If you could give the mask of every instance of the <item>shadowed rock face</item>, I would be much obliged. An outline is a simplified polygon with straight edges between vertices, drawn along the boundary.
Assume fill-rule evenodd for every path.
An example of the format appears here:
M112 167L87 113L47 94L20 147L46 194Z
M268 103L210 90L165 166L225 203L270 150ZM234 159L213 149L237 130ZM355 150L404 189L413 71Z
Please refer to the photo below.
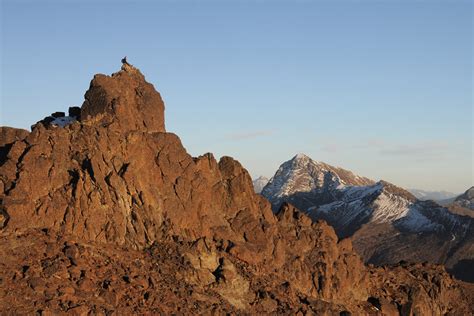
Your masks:
M121 71L110 76L96 75L92 81L78 119L62 127L37 123L31 133L9 138L4 161L0 167L1 190L0 255L0 309L9 313L60 312L93 313L174 313L192 314L209 312L226 313L340 313L346 311L362 315L381 308L386 314L409 314L427 311L467 314L471 308L469 296L472 289L454 280L439 267L421 266L382 268L366 268L353 250L349 238L339 241L333 229L322 221L314 223L290 204L283 204L277 215L273 215L269 201L254 193L250 175L238 162L227 156L217 161L210 153L194 159L187 153L177 136L166 132L164 126L164 106L160 96L137 69L125 64Z

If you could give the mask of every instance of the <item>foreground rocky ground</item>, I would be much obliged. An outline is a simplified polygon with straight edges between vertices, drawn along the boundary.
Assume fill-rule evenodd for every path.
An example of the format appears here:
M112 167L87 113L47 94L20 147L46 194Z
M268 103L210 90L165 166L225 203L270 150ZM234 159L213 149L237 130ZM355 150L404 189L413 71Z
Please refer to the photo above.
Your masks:
M329 265L336 251L330 251L326 258L321 256L322 247L317 247L304 258L293 258L281 267L264 272L264 268L249 264L231 255L223 246L205 238L190 242L182 241L177 237L155 243L146 249L138 251L111 245L99 245L77 241L64 237L55 237L45 230L31 230L14 236L4 235L0 240L0 285L0 308L3 314L29 314L52 315L67 313L80 315L139 314L241 314L271 313L286 314L343 314L349 311L356 314L391 315L439 315L443 314L468 315L472 309L474 286L468 283L460 283L450 278L440 266L414 265L364 269L358 258L349 252L341 255L344 259L331 269L333 273L324 272L315 274L308 269ZM332 229L323 223L318 223L314 227L319 239L331 240L325 246L338 249ZM351 289L350 281L344 278L346 264L352 264L364 282ZM299 225L283 221L286 225Z
M289 204L284 204L277 215L273 214L269 202L254 193L249 174L238 162L226 156L217 161L210 153L194 159L187 153L177 136L164 130L164 101L137 69L124 64L121 71L110 76L95 75L79 113L61 120L47 118L34 126L31 132L1 127L0 160L0 310L6 314L185 314L318 314L337 315L362 314L411 315L440 314L467 315L474 310L472 285L456 281L439 266L425 264L405 265L377 268L365 266L353 250L350 239L339 240L331 227L324 222L314 222Z

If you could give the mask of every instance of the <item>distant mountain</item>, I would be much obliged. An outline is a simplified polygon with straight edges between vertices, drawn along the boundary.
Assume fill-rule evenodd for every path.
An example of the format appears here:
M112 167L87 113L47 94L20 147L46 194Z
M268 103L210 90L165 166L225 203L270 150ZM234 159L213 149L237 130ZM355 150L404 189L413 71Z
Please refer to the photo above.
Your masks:
M417 189L408 189L408 191L414 195L417 199L421 200L425 200L442 201L451 199L456 197L458 195L456 194L451 192L445 191L428 191Z
M442 206L448 207L449 205L453 203L456 197L454 197L450 198L441 200L436 200L435 202Z
M420 201L411 193L385 181L376 182L367 178L356 175L349 171L320 162L315 161L305 155L299 154L281 165L279 169L262 191L262 195L271 202L275 211L283 202L288 202L307 213L313 220L324 219L334 227L339 237L352 237L356 249L367 262L376 264L395 263L401 260L417 262L426 261L446 264L458 277L474 281L474 265L466 270L465 262L474 263L474 218L454 214L447 209L431 201ZM462 262L462 269L455 265Z
M269 179L263 176L261 176L256 179L253 180L253 184L255 193L261 193L262 190L265 186L268 183Z
M456 198L453 203L461 207L467 208L471 210L474 210L474 186L470 188L464 193Z
M452 199L439 202L438 203L447 207L451 212L459 215L466 216L474 218L474 187L472 187L464 193Z
M281 204L284 200L294 204L301 204L304 200L302 196L306 193L313 193L317 191L321 193L329 193L328 199L332 200L331 192L340 185L370 185L376 183L372 180L358 176L347 170L331 166L322 162L315 161L303 154L298 154L292 159L282 164L274 175L262 191L262 195L268 198L273 205ZM310 200L304 208L314 206L314 201ZM296 194L297 200L292 202L291 198ZM316 202L321 202L322 195L321 194Z

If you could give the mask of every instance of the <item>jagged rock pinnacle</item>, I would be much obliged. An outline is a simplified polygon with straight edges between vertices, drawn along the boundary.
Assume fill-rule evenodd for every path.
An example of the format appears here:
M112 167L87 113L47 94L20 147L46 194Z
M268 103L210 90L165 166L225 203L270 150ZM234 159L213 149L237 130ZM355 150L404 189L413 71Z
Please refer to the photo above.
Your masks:
M218 163L210 153L196 158L189 155L176 135L166 132L164 125L164 105L160 95L135 67L124 64L121 70L111 76L95 75L80 111L80 121L65 128L36 128L30 133L4 130L0 135L8 135L8 139L0 149L5 160L0 166L0 309L7 314L94 314L98 313L135 314L262 314L271 313L294 314L368 314L376 309L396 316L397 308L407 314L451 313L461 315L469 314L469 299L464 296L461 286L443 271L424 267L373 268L364 266L361 260L353 251L349 240L338 241L333 228L323 222L314 222L287 203L276 217L268 200L254 193L250 174L234 159L224 156Z
M120 132L128 132L134 130L141 130L149 132L165 132L164 113L164 103L160 95L155 89L153 85L147 82L141 72L137 68L127 63L123 63L120 71L108 76L100 74L94 76L89 89L85 95L85 100L82 106L81 113L81 119L84 124L107 125L111 129Z
M111 75L96 74L90 84L89 88L85 94L82 107L69 107L69 115L65 116L65 112L56 112L33 125L32 130L41 125L48 128L64 127L78 121L85 125L99 127L106 127L110 130L121 133L127 133L131 131L165 132L164 113L165 106L160 94L155 89L153 85L147 82L140 70L127 62L125 57L122 61L121 69Z

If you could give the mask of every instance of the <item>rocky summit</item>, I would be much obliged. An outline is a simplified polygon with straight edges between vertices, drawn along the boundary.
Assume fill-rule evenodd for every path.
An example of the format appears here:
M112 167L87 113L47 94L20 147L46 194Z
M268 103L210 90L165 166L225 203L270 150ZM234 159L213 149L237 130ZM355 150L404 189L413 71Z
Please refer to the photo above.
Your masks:
M338 239L333 228L323 221L313 221L290 204L284 202L275 215L268 200L253 192L252 181L247 171L234 159L225 156L218 161L210 154L192 158L186 151L177 135L165 131L163 102L160 95L135 67L125 64L120 71L109 76L95 75L82 106L66 116L61 114L40 121L29 131L1 127L0 158L0 309L3 314L32 314L47 315L68 313L76 315L183 314L211 314L382 315L466 315L473 312L473 285L454 280L440 265L399 263L382 267L365 266L353 249L350 239Z

